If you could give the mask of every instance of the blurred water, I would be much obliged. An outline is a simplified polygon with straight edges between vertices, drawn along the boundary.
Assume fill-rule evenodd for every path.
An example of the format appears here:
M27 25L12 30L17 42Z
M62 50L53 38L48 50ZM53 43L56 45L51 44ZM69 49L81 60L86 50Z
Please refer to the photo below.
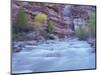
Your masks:
M30 45L26 45L21 52L15 53L13 53L12 58L12 72L15 73L19 73L34 72L38 72L51 71L68 70L85 69L95 68L95 53L91 53L91 51L93 48L85 41L81 41L76 38L72 39L67 39L66 41L66 39L62 41L54 40L49 40L43 43L36 46Z

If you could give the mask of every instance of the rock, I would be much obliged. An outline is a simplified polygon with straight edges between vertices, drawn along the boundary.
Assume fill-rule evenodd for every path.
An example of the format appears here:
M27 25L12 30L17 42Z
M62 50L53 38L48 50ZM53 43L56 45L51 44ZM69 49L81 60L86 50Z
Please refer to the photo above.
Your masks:
M64 18L64 22L67 26L68 25L73 23L71 18L69 17L64 17L63 20Z
M12 47L13 52L19 52L25 48L28 47L34 47L32 46L36 47L34 46L38 44L37 41L33 40L29 41L21 41L23 42L19 41L13 42Z
M33 40L31 41L27 41L25 42L27 46L28 45L36 45L37 43L37 41Z
M45 38L43 36L39 36L39 41L45 41Z
M53 16L58 16L59 18L60 15L52 9L48 9L48 15Z
M20 52L22 49L20 47L16 48L12 47L14 48L12 48L13 52Z
M36 38L36 33L35 32L31 32L27 34L27 36L33 39Z
M15 42L12 44L12 48L13 52L19 52L25 47L25 43L23 42Z
M64 56L60 53L52 53L43 55L45 57L60 57Z
M90 52L95 53L96 53L96 49L95 48Z
M91 46L92 48L93 46L93 50L91 51L92 53L96 52L96 43L95 39L91 38L90 39L89 37L88 42Z
M48 39L54 40L58 40L59 39L57 35L51 34L49 34L48 37Z
M90 43L92 47L93 46L95 45L95 39L91 38L89 38L88 41L89 45Z
M63 12L64 16L69 16L70 12L71 14L71 9L72 5L67 5L63 8Z

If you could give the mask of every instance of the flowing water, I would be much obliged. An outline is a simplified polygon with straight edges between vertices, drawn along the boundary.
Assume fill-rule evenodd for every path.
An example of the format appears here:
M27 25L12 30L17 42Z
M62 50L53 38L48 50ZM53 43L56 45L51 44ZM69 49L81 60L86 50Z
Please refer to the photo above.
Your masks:
M61 41L57 40L49 40L41 44L35 45L25 45L25 46L21 52L13 53L12 58L12 72L14 73L18 73L35 72L39 72L52 71L69 70L86 69L96 68L95 67L95 53L92 53L90 52L94 49L85 41L81 41L76 38L72 39L66 39Z

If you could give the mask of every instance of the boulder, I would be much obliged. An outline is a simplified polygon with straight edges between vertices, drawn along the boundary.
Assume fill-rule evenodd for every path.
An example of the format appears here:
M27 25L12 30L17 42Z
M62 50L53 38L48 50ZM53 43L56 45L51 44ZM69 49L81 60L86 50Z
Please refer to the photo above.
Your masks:
M23 42L13 42L12 45L12 49L13 51L11 52L19 52L25 47L25 43Z
M59 40L58 36L54 34L49 34L48 37L48 39L55 40Z
M90 39L89 37L88 42L94 49L96 47L96 43L95 39L91 38Z

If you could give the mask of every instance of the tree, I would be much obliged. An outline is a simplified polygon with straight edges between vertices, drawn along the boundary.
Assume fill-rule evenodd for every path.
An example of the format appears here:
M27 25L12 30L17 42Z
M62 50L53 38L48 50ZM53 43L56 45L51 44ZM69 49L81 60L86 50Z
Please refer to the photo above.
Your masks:
M51 21L48 21L48 25L47 29L48 33L52 33L53 31L53 26Z
M48 16L45 14L41 12L37 13L37 15L34 17L34 30L35 30L36 36L38 40L42 39L43 37L41 33L43 33L44 30L43 30L42 26L45 24L47 24ZM42 31L43 30L43 31Z
M23 32L28 30L27 22L28 24L27 19L27 18L25 13L23 9L24 8L20 8L15 20L14 28L14 32L18 33L19 32Z
M96 22L95 17L96 16L95 13L92 13L89 17L88 25L89 27L89 32L91 37L95 37L95 26Z
M36 30L40 30L38 29L43 25L41 24L45 24L47 22L48 16L45 14L41 12L39 12L34 18L34 27Z

